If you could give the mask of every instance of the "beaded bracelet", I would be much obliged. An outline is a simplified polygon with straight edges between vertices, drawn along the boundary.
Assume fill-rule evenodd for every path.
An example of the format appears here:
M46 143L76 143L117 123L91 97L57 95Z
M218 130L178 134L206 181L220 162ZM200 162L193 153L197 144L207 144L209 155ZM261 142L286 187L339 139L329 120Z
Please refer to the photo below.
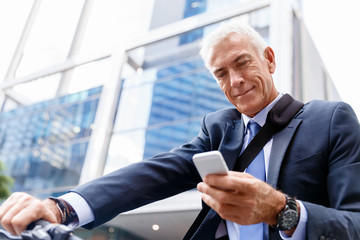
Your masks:
M77 226L79 222L79 221L78 217L76 213L69 203L62 199L61 198L49 197L49 199L55 201L57 207L60 213L61 217L61 224L68 225Z

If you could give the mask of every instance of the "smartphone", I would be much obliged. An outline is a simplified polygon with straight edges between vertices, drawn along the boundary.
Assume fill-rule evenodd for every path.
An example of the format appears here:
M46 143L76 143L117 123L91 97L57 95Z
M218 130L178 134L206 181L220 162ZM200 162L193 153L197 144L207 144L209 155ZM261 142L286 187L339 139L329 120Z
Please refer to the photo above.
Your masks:
M229 171L225 161L222 155L219 151L210 151L208 152L201 153L193 155L193 161L202 179L204 179L205 176L209 174L228 174Z

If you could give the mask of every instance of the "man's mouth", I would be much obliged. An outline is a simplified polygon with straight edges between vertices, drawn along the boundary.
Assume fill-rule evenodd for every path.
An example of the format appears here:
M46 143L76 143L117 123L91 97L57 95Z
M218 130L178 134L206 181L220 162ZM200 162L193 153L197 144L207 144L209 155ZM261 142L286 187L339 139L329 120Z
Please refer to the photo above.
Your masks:
M252 86L252 87L244 91L242 91L239 93L234 94L235 97L241 97L245 95L256 87Z

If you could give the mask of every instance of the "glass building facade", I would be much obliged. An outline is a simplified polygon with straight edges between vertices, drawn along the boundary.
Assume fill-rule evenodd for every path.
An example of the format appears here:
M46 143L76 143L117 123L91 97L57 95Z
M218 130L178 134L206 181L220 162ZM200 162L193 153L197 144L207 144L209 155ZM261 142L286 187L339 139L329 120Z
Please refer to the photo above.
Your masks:
M5 112L0 114L0 158L4 163L8 173L15 181L11 191L24 191L29 192L41 197L42 190L46 189L45 196L48 196L50 190L56 195L56 189L60 187L77 185L80 177L82 167L86 153L90 135L91 135L93 124L102 87L98 87L81 92L65 96L55 99L41 102L28 106Z

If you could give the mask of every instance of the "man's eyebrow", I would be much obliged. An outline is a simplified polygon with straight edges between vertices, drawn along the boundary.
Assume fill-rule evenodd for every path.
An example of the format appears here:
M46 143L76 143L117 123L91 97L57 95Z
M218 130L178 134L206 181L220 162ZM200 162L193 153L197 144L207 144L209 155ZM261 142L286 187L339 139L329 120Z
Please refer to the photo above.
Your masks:
M216 74L224 70L225 69L221 67L216 69L213 71L213 73L216 77Z

